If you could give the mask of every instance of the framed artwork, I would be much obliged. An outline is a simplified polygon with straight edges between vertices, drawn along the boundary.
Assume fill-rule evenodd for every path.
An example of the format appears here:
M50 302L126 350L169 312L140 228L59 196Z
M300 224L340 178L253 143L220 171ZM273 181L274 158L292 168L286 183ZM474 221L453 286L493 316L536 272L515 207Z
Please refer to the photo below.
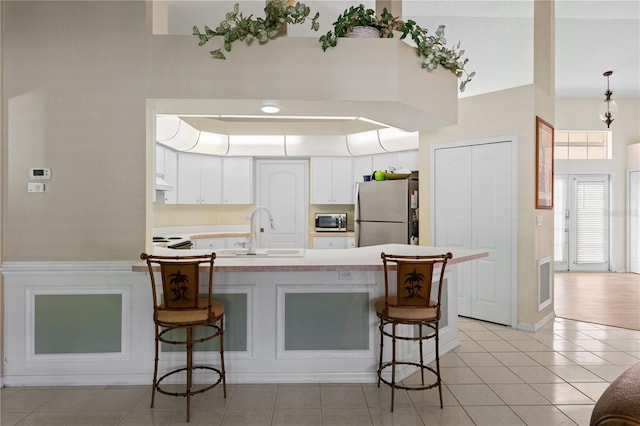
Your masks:
M536 196L536 209L553 209L553 166L554 160L553 151L554 127L536 115L536 186L535 190Z

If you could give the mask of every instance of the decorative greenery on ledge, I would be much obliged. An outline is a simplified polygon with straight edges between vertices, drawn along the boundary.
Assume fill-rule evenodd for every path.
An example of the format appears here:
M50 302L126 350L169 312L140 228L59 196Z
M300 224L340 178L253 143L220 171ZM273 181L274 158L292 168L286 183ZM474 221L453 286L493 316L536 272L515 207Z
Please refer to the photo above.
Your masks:
M422 58L421 67L430 71L441 66L456 75L460 81L459 89L462 93L467 85L475 75L475 71L468 73L464 68L469 60L463 57L465 51L460 49L460 41L452 47L447 47L444 33L445 25L440 25L434 35L429 34L428 30L419 26L412 20L404 21L394 16L385 8L380 16L376 16L375 11L361 4L346 9L333 24L333 28L319 39L323 51L336 46L340 37L348 37L355 27L372 27L379 31L379 37L392 38L395 32L400 32L400 39L410 38L414 42L417 55ZM199 47L216 37L223 37L223 46L210 52L215 59L226 59L223 51L230 52L234 42L240 40L249 45L256 39L261 45L286 33L286 24L303 24L307 19L311 19L311 28L316 32L319 27L317 12L313 18L309 18L310 8L299 2L293 4L293 0L270 0L265 7L265 18L255 18L251 15L245 17L239 10L239 4L235 4L232 12L228 12L225 18L215 29L205 26L202 33L197 26L193 26L193 35L199 37Z
M223 37L224 42L223 46L210 52L215 59L226 59L223 51L230 52L232 48L232 43L238 40L243 41L249 46L255 39L261 45L286 33L286 24L302 24L308 19L312 19L311 28L316 32L319 27L318 20L319 12L312 18L308 18L311 11L304 3L296 3L286 0L270 0L265 7L265 18L255 18L251 15L245 17L239 10L239 4L235 4L232 12L228 12L224 20L213 30L206 25L203 33L197 26L193 26L193 35L199 37L199 46L203 45L214 37L219 36Z
M333 28L319 39L324 52L330 47L336 47L339 37L346 37L353 31L354 27L362 26L375 28L379 31L382 38L393 38L396 31L401 33L400 39L410 38L415 44L417 55L422 57L422 68L433 70L441 66L455 74L460 80L460 92L464 91L467 83L475 76L475 72L467 73L464 68L468 61L467 57L463 59L465 51L460 49L460 41L454 47L447 47L444 33L445 25L440 25L434 35L430 35L427 29L421 27L412 20L405 21L393 16L385 7L381 15L377 17L373 9L367 9L364 5L352 6L344 11L333 24Z

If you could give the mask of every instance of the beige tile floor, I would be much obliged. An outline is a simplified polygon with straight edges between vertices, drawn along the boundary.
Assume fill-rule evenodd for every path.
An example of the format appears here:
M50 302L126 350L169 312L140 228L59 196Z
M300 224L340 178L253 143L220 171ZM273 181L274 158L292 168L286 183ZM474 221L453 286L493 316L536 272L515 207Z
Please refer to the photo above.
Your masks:
M442 357L444 409L440 409L436 390L416 392L399 391L396 395L396 407L394 413L389 412L390 394L386 385L378 389L375 384L287 384L229 385L226 401L220 388L193 398L191 425L250 426L256 425L287 426L322 425L328 426L501 425L588 425L593 405L611 381L630 366L640 361L640 331L557 318L535 334L480 321L460 318L461 346ZM128 425L132 426L185 424L185 399L159 395L155 408L149 409L150 387L128 386L97 387L5 388L1 390L1 425L63 425L67 426Z

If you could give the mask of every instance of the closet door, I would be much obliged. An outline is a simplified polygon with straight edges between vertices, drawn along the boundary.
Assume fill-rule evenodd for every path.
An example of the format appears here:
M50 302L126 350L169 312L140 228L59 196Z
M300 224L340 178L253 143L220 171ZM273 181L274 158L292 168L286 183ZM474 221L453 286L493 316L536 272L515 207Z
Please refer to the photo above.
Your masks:
M514 182L512 160L512 142L502 142L436 149L434 155L433 241L436 246L469 248L487 251L489 256L466 264L458 265L458 311L459 315L510 325L512 317L512 295L515 282L512 276L513 248L513 199L512 182Z
M471 201L471 147L460 147L456 148L437 149L434 154L434 202L433 206L434 218L433 240L435 246L468 248L472 246L471 220L472 216ZM458 289L458 315L472 317L471 307L472 269L474 261L458 265L457 285Z
M512 289L515 284L511 277L512 253L512 186L511 143L495 143L472 146L472 184L471 195L472 215L471 220L472 248L488 251L490 256L475 261L477 281L473 282L472 293L472 317L502 324L511 324L511 314Z

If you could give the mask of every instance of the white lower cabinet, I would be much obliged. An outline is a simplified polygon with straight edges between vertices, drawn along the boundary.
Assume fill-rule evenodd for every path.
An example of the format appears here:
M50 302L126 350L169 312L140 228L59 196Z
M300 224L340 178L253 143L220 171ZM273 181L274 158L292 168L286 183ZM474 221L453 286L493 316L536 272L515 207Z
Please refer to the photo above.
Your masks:
M248 247L248 240L243 237L216 237L214 238L199 238L193 240L195 250L196 249L212 250L221 249L232 249Z
M345 237L329 236L327 237L313 237L313 249L336 249L355 248L355 237Z

